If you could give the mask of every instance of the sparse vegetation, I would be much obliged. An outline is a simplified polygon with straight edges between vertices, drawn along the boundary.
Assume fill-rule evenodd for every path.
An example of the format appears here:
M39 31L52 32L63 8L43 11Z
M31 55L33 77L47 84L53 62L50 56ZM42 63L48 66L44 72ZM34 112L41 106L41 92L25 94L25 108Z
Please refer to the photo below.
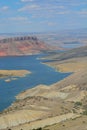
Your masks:
M42 130L41 126L40 128L34 129L32 130Z
M87 115L87 110L85 110L84 112L83 110L83 115Z
M75 102L75 106L82 106L82 102Z

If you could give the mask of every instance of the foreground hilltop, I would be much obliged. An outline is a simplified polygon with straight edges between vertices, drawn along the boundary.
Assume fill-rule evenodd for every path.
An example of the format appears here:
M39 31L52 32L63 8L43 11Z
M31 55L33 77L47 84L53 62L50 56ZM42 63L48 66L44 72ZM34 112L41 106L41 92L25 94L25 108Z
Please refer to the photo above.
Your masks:
M56 83L49 86L43 85L36 86L35 88L29 89L23 92L16 96L17 101L12 104L9 108L3 111L0 115L0 130L10 130L8 129L17 130L32 130L37 129L42 126L42 130L64 130L62 129L68 130L66 129L73 130L87 130L87 46L83 47L81 47L76 49L70 50L66 52L53 54L51 56L45 57L43 58L49 61L44 63L55 68L59 71L66 72L72 72L71 75L64 79L59 82Z
M0 56L13 56L18 55L16 56L25 55L30 55L40 53L40 52L54 49L54 48L50 46L48 48L48 45L38 39L37 37L33 36L18 36L20 37L5 38L0 39Z

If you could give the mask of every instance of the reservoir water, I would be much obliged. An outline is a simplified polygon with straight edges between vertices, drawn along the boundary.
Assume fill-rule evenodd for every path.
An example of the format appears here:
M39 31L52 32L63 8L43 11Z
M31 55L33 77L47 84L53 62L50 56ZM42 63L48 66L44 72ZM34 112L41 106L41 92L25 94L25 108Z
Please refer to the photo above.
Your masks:
M25 70L23 69L31 71L32 73L28 75L25 77L18 78L15 80L10 81L12 82L5 82L5 79L0 79L0 111L1 111L10 106L15 100L15 96L21 92L25 90L36 86L37 85L41 84L50 85L58 81L63 79L64 78L70 74L68 73L61 73L54 70L56 69L54 69L43 64L42 64L40 59L37 59L42 55L38 54L40 55L25 56L21 56L17 57L18 56L12 57L1 57L0 60L0 70Z

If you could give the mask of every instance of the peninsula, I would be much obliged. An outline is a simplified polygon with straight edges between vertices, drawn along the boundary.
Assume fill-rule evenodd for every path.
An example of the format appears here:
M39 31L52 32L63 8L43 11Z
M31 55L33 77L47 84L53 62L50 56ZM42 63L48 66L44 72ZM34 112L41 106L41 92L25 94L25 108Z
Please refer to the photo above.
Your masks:
M0 78L7 78L18 77L22 77L27 76L25 75L32 73L30 71L26 70L0 70Z

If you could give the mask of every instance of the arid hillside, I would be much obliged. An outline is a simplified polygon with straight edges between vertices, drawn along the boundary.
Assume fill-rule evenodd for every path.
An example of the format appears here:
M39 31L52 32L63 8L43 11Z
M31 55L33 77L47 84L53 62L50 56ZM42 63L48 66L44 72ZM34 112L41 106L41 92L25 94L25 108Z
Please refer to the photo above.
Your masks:
M15 56L26 55L30 55L39 53L43 51L52 50L56 48L49 46L43 42L37 39L37 37L27 36L19 36L21 37L6 38L1 38L0 41L0 56Z

